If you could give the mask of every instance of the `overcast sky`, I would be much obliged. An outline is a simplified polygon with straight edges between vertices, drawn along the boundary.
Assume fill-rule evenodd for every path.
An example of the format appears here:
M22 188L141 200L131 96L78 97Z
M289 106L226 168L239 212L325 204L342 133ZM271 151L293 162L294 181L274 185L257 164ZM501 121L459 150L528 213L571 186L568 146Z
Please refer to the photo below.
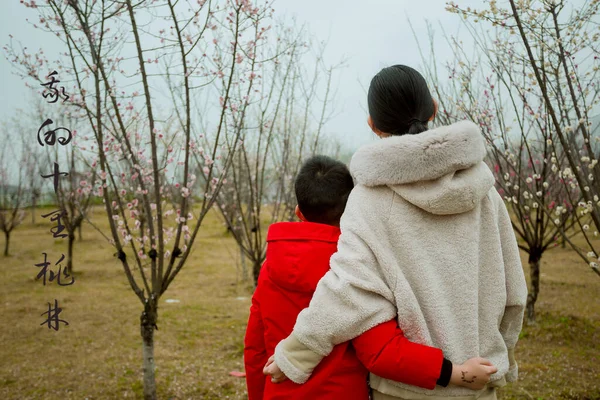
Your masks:
M313 36L328 42L325 57L327 63L334 64L343 59L347 60L345 69L338 71L337 90L334 107L336 112L335 117L326 125L326 132L337 136L352 150L374 138L366 124L366 109L365 92L370 80L381 68L395 64L405 64L418 68L421 63L417 46L407 21L409 17L418 36L427 43L426 19L432 22L438 32L440 23L448 33L456 33L460 25L459 16L445 12L445 1L432 0L416 2L404 0L276 0L274 6L278 15L290 17L295 16L298 23L307 25ZM0 43L3 47L9 40L9 33L19 40L33 52L43 47L48 58L52 60L52 52L61 51L61 43L51 36L33 28L26 20L36 21L36 13L20 4L19 0L3 0L0 9ZM0 60L1 80L0 121L4 121L14 115L16 109L27 107L28 91L19 77L14 75L12 65L2 56ZM441 60L450 56L440 34L435 50ZM462 6L475 5L481 1L458 1Z

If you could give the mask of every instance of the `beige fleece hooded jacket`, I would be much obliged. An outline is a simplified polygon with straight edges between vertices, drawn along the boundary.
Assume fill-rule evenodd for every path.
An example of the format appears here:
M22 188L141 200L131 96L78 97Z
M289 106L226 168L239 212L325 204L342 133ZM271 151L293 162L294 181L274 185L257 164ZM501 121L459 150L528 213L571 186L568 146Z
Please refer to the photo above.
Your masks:
M293 333L276 347L275 360L282 371L294 382L304 383L318 362L331 351L334 345L352 339L374 326L397 316L399 325L409 340L443 349L445 357L458 364L478 355L488 359L499 369L491 378L496 385L517 379L517 366L512 355L521 329L527 291L517 244L506 207L493 185L494 177L483 161L486 154L485 142L476 124L464 121L414 135L394 136L364 146L353 157L350 168L356 183L342 218L338 252L331 257L331 269L320 281L309 307L299 314ZM371 386L378 391L394 396L413 399L445 397L468 398L476 393L468 389L450 386L429 391L371 375Z

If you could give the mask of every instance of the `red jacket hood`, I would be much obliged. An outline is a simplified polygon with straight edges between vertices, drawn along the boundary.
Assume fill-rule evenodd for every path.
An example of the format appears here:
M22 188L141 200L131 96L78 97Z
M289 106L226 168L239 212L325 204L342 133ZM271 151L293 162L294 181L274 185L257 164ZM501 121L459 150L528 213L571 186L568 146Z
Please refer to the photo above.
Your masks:
M270 225L267 237L267 251L266 255L268 275L273 282L287 290L299 292L314 292L319 281L329 269L329 258L337 251L337 243L340 233L340 228L328 225L308 222L283 222Z

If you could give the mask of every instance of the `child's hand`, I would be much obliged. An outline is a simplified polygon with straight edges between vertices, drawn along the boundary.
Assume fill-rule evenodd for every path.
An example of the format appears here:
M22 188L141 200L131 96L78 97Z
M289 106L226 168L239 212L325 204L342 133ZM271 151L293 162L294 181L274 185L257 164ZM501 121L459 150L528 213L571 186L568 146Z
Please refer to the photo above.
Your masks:
M457 365L454 363L450 383L455 385L464 387L475 390L483 389L490 380L491 375L497 372L497 368L489 361L479 357L468 359L465 363Z
M271 356L268 360L263 369L263 374L271 376L271 381L274 383L280 383L288 379L286 375L282 372L275 362L274 360L274 356Z

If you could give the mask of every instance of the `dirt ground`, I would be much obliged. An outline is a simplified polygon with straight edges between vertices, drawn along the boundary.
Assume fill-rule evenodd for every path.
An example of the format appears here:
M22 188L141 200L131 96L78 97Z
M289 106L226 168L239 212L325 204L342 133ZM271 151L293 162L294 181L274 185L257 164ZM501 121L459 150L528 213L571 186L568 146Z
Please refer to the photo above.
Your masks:
M10 257L0 259L0 304L2 320L0 327L0 399L109 399L142 398L141 371L141 342L139 321L142 305L130 289L119 261L113 256L114 250L90 225L84 225L83 240L75 246L75 285L58 288L55 282L45 285L35 279L39 269L34 265L43 261L42 251L48 253L48 260L55 263L62 252L66 254L66 241L51 239L50 224L39 218L36 225L26 222L13 232ZM246 399L244 379L228 375L232 371L243 371L243 339L252 289L250 282L244 278L238 250L215 214L208 219L193 254L160 303L156 346L157 384L160 399ZM541 291L537 306L538 323L524 328L517 349L520 372L520 381L500 391L501 399L600 399L600 278L591 272L570 249L556 248L546 254L542 262ZM70 324L55 332L42 325L45 311L56 298L63 311L60 316ZM93 220L103 227L103 217L98 211Z

